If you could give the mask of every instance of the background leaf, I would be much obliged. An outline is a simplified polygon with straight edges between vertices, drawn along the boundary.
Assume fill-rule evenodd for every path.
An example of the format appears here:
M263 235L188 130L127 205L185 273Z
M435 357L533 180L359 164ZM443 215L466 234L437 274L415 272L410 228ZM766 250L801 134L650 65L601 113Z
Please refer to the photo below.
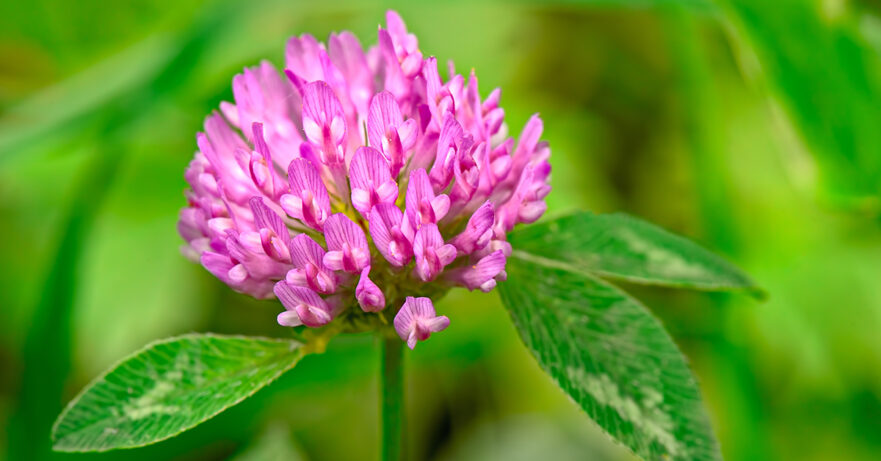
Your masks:
M84 240L93 230L95 219L114 180L123 158L115 149L119 144L118 137L108 136L105 144L98 150L85 169L66 213L65 222L59 231L57 248L46 269L47 273L29 326L23 351L24 365L21 375L21 383L10 428L10 440L8 452L10 459L43 460L51 456L48 433L56 416L63 406L64 389L71 366L71 321L74 297L81 272L78 270L84 255ZM108 123L107 132L113 130L113 123Z
M518 257L546 264L563 264L577 270L590 272L600 276L622 279L629 282L713 291L748 290L759 293L758 287L740 270L728 262L693 243L649 223L624 214L595 215L587 212L583 212L527 227L512 234L510 239Z
M728 18L739 33L735 40L741 39L754 53L768 87L782 106L789 121L797 129L818 167L816 171L827 198L837 205L877 215L881 209L881 155L881 132L877 129L881 124L881 66L877 53L860 34L860 27L870 27L869 23L860 24L861 15L843 8L828 7L822 2L795 0L768 1L760 0L719 1L726 9ZM792 163L790 169L798 170L799 165Z
M285 424L275 424L269 426L252 445L232 459L232 461L304 461L307 459L292 439L292 435L290 430Z
M715 460L722 458L702 406L699 391L685 360L659 322L639 303L611 285L583 273L545 265L514 257L507 263L508 281L500 285L500 293L523 340L543 368L607 433L645 459Z
M54 448L60 451L100 451L141 446L171 437L200 423L248 397L295 365L304 354L301 344L293 341L202 334L184 336L157 342L130 356L86 388L59 417L53 430Z

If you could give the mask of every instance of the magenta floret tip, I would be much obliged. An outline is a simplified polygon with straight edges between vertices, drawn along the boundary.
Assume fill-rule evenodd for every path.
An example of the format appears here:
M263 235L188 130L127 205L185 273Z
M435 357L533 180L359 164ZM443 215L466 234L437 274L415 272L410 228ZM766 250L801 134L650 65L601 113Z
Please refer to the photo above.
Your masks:
M508 137L498 87L481 100L474 70L466 77L456 74L450 62L450 80L442 81L435 57L423 57L416 38L395 11L386 13L386 28L379 27L377 44L365 50L349 31L331 35L326 45L307 34L288 40L283 73L265 61L233 78L234 103L226 102L205 120L204 132L197 134L198 150L186 171L188 205L180 213L178 231L187 242L184 253L234 289L258 298L276 297L286 309L277 318L279 325L320 327L343 315L380 319L378 327L393 318L394 330L410 347L449 326L449 318L436 315L431 299L456 286L489 291L505 278L505 263L512 249L505 236L516 224L534 222L545 212L550 170L548 143L540 140L544 125L536 113L528 122L517 139Z
M414 349L417 342L427 340L432 333L441 331L449 327L450 321L446 316L437 316L432 301L426 297L407 297L394 319L394 327L400 338L405 341L410 349Z

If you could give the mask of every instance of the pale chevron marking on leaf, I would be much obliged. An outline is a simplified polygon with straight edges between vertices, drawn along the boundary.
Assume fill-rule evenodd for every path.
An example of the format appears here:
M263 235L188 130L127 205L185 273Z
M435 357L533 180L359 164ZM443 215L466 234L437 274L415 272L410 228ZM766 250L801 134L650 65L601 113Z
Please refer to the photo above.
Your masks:
M645 270L650 273L666 273L677 278L694 280L706 276L707 268L702 265L690 262L683 257L681 253L677 253L666 248L658 246L649 240L641 236L629 228L621 228L618 232L618 238L626 243L628 252L644 255L645 261Z
M134 401L130 404L123 405L122 409L125 416L130 419L135 420L142 419L148 416L161 413L170 414L179 411L180 407L175 405L164 405L157 402L167 397L175 388L174 382L161 380L148 392Z
M673 423L669 415L657 407L663 399L662 395L652 388L643 388L644 397L638 405L632 397L622 396L619 386L606 374L602 374L598 377L587 373L583 368L567 367L566 371L569 379L575 381L581 381L586 383L586 389L597 402L615 409L621 417L640 427L648 436L653 438L663 445L672 456L676 456L681 448L672 432L673 428Z

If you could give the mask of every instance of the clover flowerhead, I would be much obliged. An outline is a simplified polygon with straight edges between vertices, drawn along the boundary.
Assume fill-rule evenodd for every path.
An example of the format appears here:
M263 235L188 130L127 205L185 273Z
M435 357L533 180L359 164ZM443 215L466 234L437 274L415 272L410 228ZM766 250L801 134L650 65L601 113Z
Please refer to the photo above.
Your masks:
M378 29L378 43L365 51L351 32L332 34L325 45L308 34L288 40L284 73L265 61L233 78L234 103L221 103L220 112L209 115L197 140L198 149L186 172L188 205L181 211L178 230L187 243L183 251L232 288L258 298L277 298L286 309L277 316L279 325L319 327L338 321L379 328L393 324L397 333L410 347L449 326L449 318L436 315L432 301L454 286L491 291L505 276L505 263L512 250L505 236L516 224L536 221L544 212L550 171L548 143L540 141L542 123L537 115L530 118L517 140L508 136L498 88L482 99L473 70L467 78L450 69L448 80L442 81L435 58L424 56L396 12L387 13L387 27Z

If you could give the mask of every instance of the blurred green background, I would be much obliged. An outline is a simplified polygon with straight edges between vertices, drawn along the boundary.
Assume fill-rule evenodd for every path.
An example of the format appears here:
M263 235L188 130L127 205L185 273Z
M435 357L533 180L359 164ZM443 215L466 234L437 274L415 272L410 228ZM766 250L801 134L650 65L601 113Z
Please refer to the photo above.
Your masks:
M747 297L628 287L660 316L694 366L726 459L881 460L881 7L871 0L610 0L551 2L372 3L366 2L134 0L125 2L39 0L0 3L0 427L0 459L178 460L263 459L269 451L318 460L374 459L378 452L377 345L370 335L339 338L323 356L309 357L277 383L197 429L148 448L91 455L50 454L49 427L65 401L115 361L152 340L191 331L284 336L288 332L274 324L279 305L238 295L180 255L175 220L184 200L183 172L195 149L194 135L206 114L231 96L231 76L264 58L282 65L285 38L308 31L323 40L331 30L349 29L371 45L386 8L398 8L425 53L454 60L459 71L476 68L483 95L499 85L511 133L517 133L533 111L541 112L553 154L551 214L576 209L631 212L700 242L745 268L772 296L761 305ZM521 343L496 296L455 291L438 304L454 325L407 355L411 457L444 460L631 459L626 450L610 442L541 371Z

